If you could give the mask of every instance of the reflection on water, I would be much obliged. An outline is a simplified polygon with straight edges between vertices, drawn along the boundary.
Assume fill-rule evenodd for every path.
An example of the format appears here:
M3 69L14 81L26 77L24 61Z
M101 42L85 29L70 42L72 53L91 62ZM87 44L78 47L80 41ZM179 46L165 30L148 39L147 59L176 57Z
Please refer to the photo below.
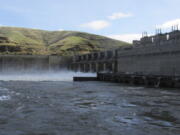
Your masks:
M166 90L149 88L139 87L131 87L118 84L99 82L83 82L61 81L46 81L49 79L39 78L40 79L33 78L29 81L25 77L24 81L1 81L0 84L0 106L0 135L76 135L132 135L180 135L180 110L179 106L180 102L180 92L177 90ZM43 81L36 81L41 79ZM51 75L52 79L53 75Z

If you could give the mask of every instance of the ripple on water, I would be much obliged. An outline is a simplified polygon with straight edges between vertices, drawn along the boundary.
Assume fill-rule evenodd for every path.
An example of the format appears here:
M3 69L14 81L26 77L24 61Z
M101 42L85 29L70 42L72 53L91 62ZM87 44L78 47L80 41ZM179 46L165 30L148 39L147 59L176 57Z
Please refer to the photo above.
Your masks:
M8 89L6 88L0 87L0 91L8 91Z
M135 125L142 124L143 122L143 121L137 118L126 117L116 116L114 117L114 121L126 124Z
M128 87L125 89L132 90L141 90L145 88L143 87Z
M173 123L168 121L155 119L148 117L144 117L144 120L148 122L146 123L148 123L152 125L163 127L173 127L174 126Z
M89 108L94 109L97 107L97 103L95 101L91 100L81 100L77 101L73 104L76 106L82 109L84 108L88 108L87 109Z
M128 107L136 107L138 105L134 104L127 102L129 101L123 100L121 104L120 105L120 106L125 108Z
M153 125L164 127L173 127L174 125L174 124L178 123L178 119L174 117L174 116L169 113L171 112L165 111L151 110L150 112L146 112L142 115L144 115L144 120Z

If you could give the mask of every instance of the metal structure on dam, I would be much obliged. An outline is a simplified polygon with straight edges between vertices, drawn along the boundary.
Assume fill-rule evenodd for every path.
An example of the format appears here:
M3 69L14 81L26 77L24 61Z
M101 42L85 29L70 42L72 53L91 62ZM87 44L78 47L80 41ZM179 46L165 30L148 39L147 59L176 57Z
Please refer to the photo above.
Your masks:
M121 47L115 50L110 50L103 52L97 52L89 54L74 56L72 66L71 64L71 69L75 71L88 72L98 72L98 80L120 82L138 84L144 84L153 86L180 87L180 31L177 29L169 33L162 34L160 31L157 35L151 36L147 36L146 34L138 41L134 41L132 46Z

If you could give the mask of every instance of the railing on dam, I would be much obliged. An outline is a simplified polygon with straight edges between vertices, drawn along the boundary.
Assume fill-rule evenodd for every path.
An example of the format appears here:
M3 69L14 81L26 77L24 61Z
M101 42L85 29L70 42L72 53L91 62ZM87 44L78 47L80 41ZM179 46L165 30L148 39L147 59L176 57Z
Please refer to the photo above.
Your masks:
M116 57L116 51L115 53L116 50L111 51L113 50L109 51L103 52L97 52L89 54L80 55L78 56L74 56L73 61L73 62L77 62L90 61L99 61L108 59L112 59Z
M152 36L146 36L141 38L140 41L136 40L133 41L134 48L135 47L140 47L144 46L157 45L168 44L170 45L176 43L180 41L180 32L179 30L175 30L169 33L165 33L163 34L161 33L156 34L158 35Z

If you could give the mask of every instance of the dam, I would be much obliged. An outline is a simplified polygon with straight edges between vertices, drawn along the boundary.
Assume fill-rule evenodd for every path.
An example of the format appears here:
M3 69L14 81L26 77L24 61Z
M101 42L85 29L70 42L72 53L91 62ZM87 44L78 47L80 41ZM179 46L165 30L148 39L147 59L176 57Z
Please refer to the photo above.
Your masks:
M180 30L173 30L172 32L163 34L159 33L153 36L148 36L146 35L141 38L140 41L134 40L132 46L123 46L118 49L114 50L110 50L103 52L97 52L89 54L84 55L74 56L72 66L71 64L71 69L75 71L90 72L98 72L98 80L109 81L142 84L151 85L155 86L166 85L169 87L179 87L180 81Z
M57 71L65 69L77 72L92 73L96 73L98 78L88 78L91 80L107 81L123 83L141 85L160 87L180 87L180 30L173 30L172 32L166 33L159 33L153 36L149 36L145 35L138 41L138 40L133 41L133 45L123 46L117 49L109 50L81 55L77 55L72 57L67 57L52 55L0 55L0 72L5 73L17 72L36 71L40 72L43 71ZM83 79L74 78L76 81L80 80L82 81ZM85 81L89 79L84 78Z

